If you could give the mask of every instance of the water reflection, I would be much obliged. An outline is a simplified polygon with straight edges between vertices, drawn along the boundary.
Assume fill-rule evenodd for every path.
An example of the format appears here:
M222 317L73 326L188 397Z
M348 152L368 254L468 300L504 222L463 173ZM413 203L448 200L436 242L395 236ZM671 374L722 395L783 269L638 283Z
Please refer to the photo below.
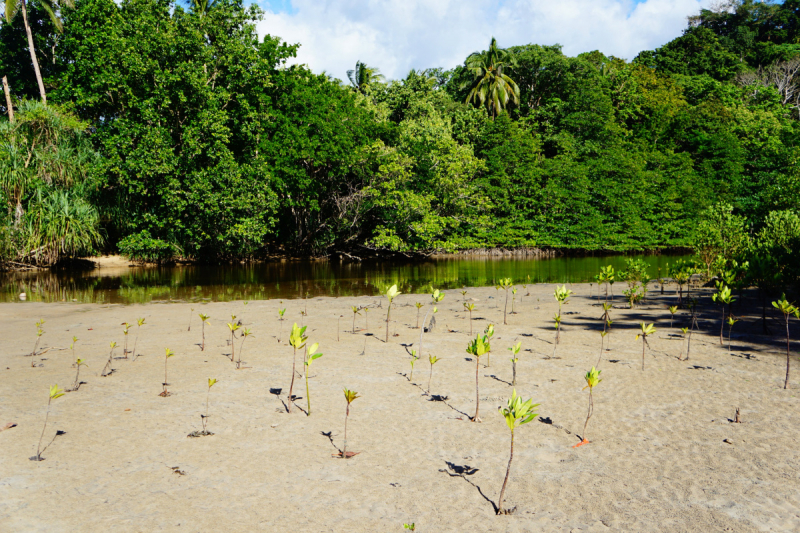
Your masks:
M101 303L142 303L156 301L218 301L301 298L306 296L351 296L380 294L395 283L403 293L428 292L433 288L450 289L465 286L492 286L501 278L510 277L517 283L587 282L599 271L600 267L611 263L616 269L624 267L624 256L601 257L570 257L539 259L487 258L453 258L433 259L420 262L395 262L391 261L350 263L322 261L292 261L247 265L108 268L92 270L62 270L8 273L1 278L0 302L20 301L19 294L26 293L26 301ZM658 267L665 271L666 264L684 256L649 255L639 257L651 264L650 276L656 276Z

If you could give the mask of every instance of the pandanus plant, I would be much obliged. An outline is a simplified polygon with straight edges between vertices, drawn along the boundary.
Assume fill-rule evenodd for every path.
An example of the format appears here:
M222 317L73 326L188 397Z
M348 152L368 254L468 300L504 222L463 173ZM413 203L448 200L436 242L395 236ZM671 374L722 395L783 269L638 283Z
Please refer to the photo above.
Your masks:
M202 424L203 428L202 433L204 435L213 435L213 433L207 430L207 420L209 417L209 411L210 389L219 381L215 378L208 378L207 397L206 407L206 411L205 415L201 415Z
M58 385L50 386L50 391L47 405L46 416L43 428L37 448L37 454L31 459L37 461L42 461L43 459L41 455L42 452L41 445L46 428L49 417L50 408L52 401L62 396L63 396L64 392L56 386Z
M386 296L388 300L387 314L386 325L386 337L385 342L388 343L389 333L390 315L392 303L395 297L401 294L398 289L396 284L390 287L386 292Z
M716 293L712 295L712 300L720 304L722 312L722 315L720 329L720 345L723 345L723 336L725 320L725 307L726 305L730 306L735 300L732 296L732 292L730 288L723 284L720 284Z
M88 366L83 359L78 358L75 363L76 369L76 377L73 386L69 391L77 391L79 388L81 383L79 378L80 370L81 366Z
M201 320L201 351L204 351L204 346L205 342L204 337L204 326L207 324L211 325L210 324L209 320L210 316L200 312L199 317Z
M425 324L428 323L428 316L432 313L436 314L438 310L436 306L445 296L445 294L437 289L431 293L431 297L433 305L426 313L425 317L423 320L423 324L420 330L419 347L419 352L422 353L422 337L425 330Z
M346 411L346 415L344 427L344 440L343 449L340 455L342 458L346 459L355 455L355 453L348 454L347 449L347 425L349 417L350 406L352 402L356 399L360 397L357 392L344 388L343 392L347 403Z
M434 364L441 360L437 357L432 355L429 355L430 370L429 379L428 394L430 394L432 377L432 373Z
M599 378L601 371L596 369L597 368L593 367L584 377L586 382L586 386L582 390L589 388L589 396L590 402L586 420L584 426L581 442L573 446L573 448L589 443L586 432L589 420L593 413L593 387L600 383L603 380Z
M786 359L786 372L784 385L784 389L788 389L790 381L790 342L789 323L790 317L800 318L800 310L794 304L787 301L784 293L779 301L773 301L772 305L782 313L785 319L786 335L787 358Z
M305 373L305 378L307 401L307 416L311 415L310 393L309 388L309 375L311 363L324 355L316 350L320 347L317 342L306 348L306 354L304 363Z
M123 348L123 358L128 359L128 348L127 350L128 343L128 338L129 330L132 325L126 322L122 324L123 326L124 343Z
M475 308L475 305L472 303L466 304L468 303L463 303L464 308L468 311L470 330L469 334L471 338L472 332L472 312Z
M420 309L425 305L420 302L415 302L415 307L417 308L416 325L416 329L419 329Z
M158 396L166 397L171 395L167 388L169 384L168 381L168 372L167 374L168 369L167 365L169 358L173 357L176 354L170 349L165 347L165 376L163 386L163 391Z
M112 341L110 344L110 351L108 360L102 372L101 373L101 377L105 377L109 375L113 372L113 369L111 368L113 359L113 353L118 343Z
M37 352L41 337L44 333L42 327L45 322L44 318L36 322L37 334L36 342L35 343L34 348L30 355L35 356Z
M499 281L499 287L505 291L505 295L504 314L503 321L504 325L507 325L507 315L508 293L512 286L512 278L504 278Z
M474 356L476 363L476 371L475 375L476 385L476 409L474 417L472 417L472 422L481 422L479 415L479 361L480 357L489 351L489 340L487 336L478 335L474 340L470 341L466 350L466 352Z
M137 356L136 353L136 349L138 342L139 331L142 325L145 325L147 319L143 318L139 318L138 320L137 318L137 327L135 339L133 349L133 360L135 361Z
M294 322L290 335L290 343L293 348L293 358L292 377L289 391L288 402L288 412L291 413L291 411L293 400L293 387L295 379L296 369L296 354L298 349L302 349L305 347L308 337L304 335L307 328L307 326L299 327Z
M353 313L353 317L352 328L351 334L355 334L356 330L355 329L355 324L356 316L360 314L360 308L356 306L351 306L351 309Z
M230 342L232 351L231 354L231 362L233 362L235 358L235 333L240 327L238 323L230 322L227 325L230 331L231 336L231 340ZM232 320L235 319L235 316L232 316Z
M510 360L512 363L512 386L516 386L516 365L518 362L518 355L521 349L521 342L517 342L517 343L508 349L512 352L512 357Z
M560 340L560 332L561 316L562 306L569 298L572 294L574 292L568 289L563 285L560 287L556 286L554 293L554 298L558 301L559 307L556 323L557 329L556 344L558 344Z
M656 329L653 324L647 324L643 322L640 324L641 332L635 336L637 341L641 337L643 342L642 357L642 369L644 372L645 366L645 346L650 347L646 337L655 333Z
M674 316L679 308L676 306L670 306L668 309L671 314L670 327L671 330L673 326Z
M541 404L533 404L532 399L524 401L518 396L515 389L512 392L512 396L507 402L507 406L498 410L504 418L511 433L510 450L509 460L505 476L498 500L497 509L497 515L505 514L503 507L504 496L510 474L510 470L513 459L515 429L522 425L529 423L538 415L536 408Z

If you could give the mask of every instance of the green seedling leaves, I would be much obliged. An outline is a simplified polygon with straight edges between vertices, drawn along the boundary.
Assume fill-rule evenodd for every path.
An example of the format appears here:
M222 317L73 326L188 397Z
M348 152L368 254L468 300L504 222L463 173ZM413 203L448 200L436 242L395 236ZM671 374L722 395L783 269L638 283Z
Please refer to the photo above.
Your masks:
M301 349L304 347L308 337L304 335L307 328L307 326L300 327L295 323L294 323L291 330L290 339L290 344L296 349Z
M517 395L515 388L512 393L512 397L508 400L506 408L499 408L500 415L503 415L509 428L512 432L518 427L532 421L538 414L535 409L541 404L533 404L532 399L523 401L521 397Z
M219 381L215 378L208 378L208 387L209 389L217 383Z
M398 289L396 284L392 285L388 290L387 289L386 296L391 304L394 298L401 294L401 293Z
M63 389L59 389L57 385L52 385L51 387L50 385L49 399L52 400L56 399L64 395Z
M592 389L603 380L599 378L601 371L596 369L594 366L585 374L584 378L587 384L582 390L588 388Z
M167 348L165 348L165 354L166 358L169 358L174 356L175 354L171 349Z
M355 391L350 390L344 387L343 392L344 392L344 396L348 404L350 404L356 399L360 397L358 393Z

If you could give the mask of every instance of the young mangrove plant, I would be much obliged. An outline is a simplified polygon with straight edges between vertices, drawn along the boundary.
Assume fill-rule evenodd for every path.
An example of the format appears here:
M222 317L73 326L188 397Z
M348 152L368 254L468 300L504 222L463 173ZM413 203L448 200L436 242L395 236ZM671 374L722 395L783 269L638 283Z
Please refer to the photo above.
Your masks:
M187 331L191 332L191 320L194 310L194 308L190 308L190 313L188 325Z
M425 305L420 302L415 302L415 307L417 308L416 325L416 329L419 329L420 309Z
M126 322L122 324L123 326L124 343L123 346L123 358L128 360L128 348L127 350L128 342L128 338L129 330L132 325Z
M201 434L204 436L209 436L214 434L207 430L207 421L209 417L209 411L210 389L219 381L215 378L208 378L207 396L206 409L205 415L201 415L201 419L203 428Z
M315 343L306 348L306 354L304 363L305 373L305 378L307 401L307 416L311 415L310 393L309 388L309 375L311 363L324 355L318 352L319 344Z
M356 399L360 397L357 392L345 388L343 390L347 405L346 408L346 415L344 427L344 440L343 449L340 455L342 458L347 459L357 454L353 453L354 452L347 453L347 427L349 416L350 406L352 402Z
M605 285L605 297L606 303L608 300L609 288L609 284L613 283L615 278L615 274L613 266L609 265L601 268L601 273L597 276L598 288L601 283ZM613 290L612 292L612 302L613 300Z
M671 330L673 326L674 316L678 309L678 307L676 306L670 306L668 309L671 314L670 324L670 328Z
M247 338L252 335L251 329L245 328L241 334L242 340L240 347L240 351L239 356L236 363L236 368L239 369L241 368L243 350L243 346L246 339Z
M466 350L466 352L474 356L476 363L476 371L475 375L476 385L476 409L474 417L472 417L472 422L481 422L479 415L479 363L480 357L488 352L489 346L489 339L485 336L478 335L475 340L470 341Z
M598 367L602 359L603 352L604 348L604 340L608 333L608 331L603 330L605 331L600 332L601 340L601 348L600 353L597 364L594 366Z
M505 291L505 295L504 314L503 321L504 325L507 325L507 315L508 293L512 286L512 278L502 278L499 283L499 287Z
M604 323L604 327L603 331L606 331L607 327L611 322L610 315L610 311L613 307L612 304L605 302L601 304L603 309L603 313L600 318Z
M168 391L168 384L169 386L167 375L167 365L169 358L173 357L176 354L170 349L165 347L165 376L163 386L163 391L158 396L167 397L172 394Z
M487 340L487 368L490 367L490 359L491 351L490 342L493 336L495 330L493 324L488 324L484 331L484 335Z
M210 324L209 320L210 316L200 312L199 317L201 320L201 351L204 351L204 346L205 342L204 337L204 326L207 324L211 325Z
M466 298L467 290L461 290L460 292L462 295L462 301L465 302L466 302Z
M137 318L137 327L136 334L134 342L133 351L132 356L133 354L133 360L135 361L137 356L136 353L136 349L138 342L139 331L142 325L145 325L147 319L143 318L139 318L138 320Z
M441 360L437 357L432 355L429 355L430 370L429 379L429 384L427 392L430 395L432 377L432 373L434 364Z
M369 307L364 307L365 327L365 333L369 333L368 322Z
M690 311L690 324L688 328L682 328L682 332L683 330L685 336L688 329L687 346L686 358L679 358L679 360L689 360L692 334L693 330L697 325L696 313L697 309L697 298L689 298L687 306Z
M468 311L468 316L470 328L469 334L470 338L472 334L472 312L475 308L475 305L472 303L466 304L468 303L463 303L464 308Z
M727 317L727 322L729 326L728 344L729 354L731 351L731 341L732 329L734 325L738 320L733 314L729 314L728 319Z
M736 299L732 297L732 293L731 289L723 284L717 286L717 292L711 296L714 302L719 303L722 311L722 315L720 327L720 334L719 339L720 345L723 345L723 335L725 320L725 307L726 305L730 306Z
M420 330L419 347L419 353L422 354L422 336L426 329L426 324L428 324L428 317L431 313L435 314L438 310L436 306L445 296L445 293L441 292L437 289L436 289L431 293L431 297L433 305L426 313L425 317L423 320L423 324Z
M70 344L70 349L72 352L72 358L75 359L75 345L79 339L75 336L73 336L71 346Z
M62 396L63 396L64 392L56 385L50 386L50 388L45 420L43 428L37 448L37 452L35 456L30 459L37 461L41 461L44 459L41 455L42 452L41 445L48 421L50 408L52 401Z
M639 324L642 332L636 335L636 341L641 337L643 342L642 357L642 369L644 372L645 366L645 346L649 347L649 344L647 340L648 336L655 333L656 329L653 324L647 324L643 322Z
M682 326L681 331L683 334L683 339L687 339L687 337L689 333L689 328L687 327L683 327ZM683 345L684 343L682 341L681 352L678 359L680 361L684 360L683 359ZM687 358L688 360L688 356L687 354Z
M512 291L512 309L511 314L516 314L515 307L516 293L517 295L518 290L517 288L513 288Z
M679 261L671 267L668 267L668 273L671 278L674 279L678 287L678 293L679 299L678 306L682 308L683 304L682 300L683 298L683 286L686 285L690 278L685 262Z
M279 328L279 335L277 341L279 343L281 342L282 336L282 326L284 319L284 315L286 311L286 307L278 310L280 327Z
M557 329L556 344L560 343L560 331L561 317L562 305L566 303L566 302L572 294L574 292L568 289L563 285L560 287L556 286L554 293L554 297L558 302L559 306L556 323Z
M356 316L360 314L360 308L356 306L351 306L351 309L353 313L352 329L351 334L355 334L356 330L355 329L355 324Z
M68 391L77 391L79 388L81 383L79 378L80 370L81 366L88 366L83 359L78 358L75 363L76 369L76 376L72 388Z
M512 396L507 402L507 407L498 409L500 413L504 418L511 433L510 454L507 469L498 500L496 515L507 514L509 513L503 509L503 503L511 466L513 459L515 429L531 421L538 415L536 408L541 404L533 404L531 398L524 402L513 389Z
M777 301L773 301L772 305L782 313L785 319L786 335L787 358L786 359L786 372L784 385L784 389L788 389L790 382L790 342L789 323L790 317L800 318L800 310L794 305L786 300L785 294L783 294L781 299Z
M296 369L296 354L298 349L303 349L305 346L308 338L304 334L308 326L299 327L294 322L290 335L290 343L293 348L293 360L292 375L287 404L288 402L288 412L291 413L291 411L293 400L293 387L295 379Z
M36 322L37 335L33 351L31 352L30 356L36 356L41 337L44 333L42 327L45 322L44 318Z
M230 331L231 337L230 343L232 352L230 358L231 362L234 362L235 356L235 333L240 327L238 323L230 322L226 324ZM232 316L232 320L235 319L235 316Z
M596 369L597 368L593 367L584 377L586 382L586 386L582 390L589 388L589 396L590 402L586 420L584 426L581 442L572 447L575 448L589 443L586 432L589 420L593 413L593 387L600 383L603 380L599 378L601 371Z
M415 363L419 358L416 351L415 350L411 350L411 357L410 361L411 371L408 379L410 383L413 379L413 372Z
M512 363L512 387L515 387L516 383L516 365L518 362L518 355L521 349L521 342L517 342L517 343L508 349L512 352L512 357L510 360Z
M386 338L384 341L388 343L389 333L390 315L392 303L394 298L401 294L398 289L396 284L390 287L386 292L386 296L388 300L387 314L386 325Z
M102 372L101 373L101 377L105 377L109 375L114 371L112 367L113 355L114 350L118 344L112 341L110 344L110 351L108 360Z

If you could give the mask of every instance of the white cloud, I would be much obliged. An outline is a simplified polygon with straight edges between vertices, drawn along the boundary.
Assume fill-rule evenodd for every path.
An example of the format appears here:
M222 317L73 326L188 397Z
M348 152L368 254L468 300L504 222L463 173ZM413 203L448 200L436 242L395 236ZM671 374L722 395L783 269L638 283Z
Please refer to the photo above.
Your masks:
M640 51L660 46L679 35L686 26L686 18L709 4L711 0L648 0L638 3L626 0L291 0L291 13L267 11L263 21L258 23L258 33L279 36L287 42L301 44L296 62L306 64L316 72L325 71L342 80L358 59L379 69L389 78L401 78L412 68L442 67L450 68L461 63L470 52L487 48L491 36L495 36L502 47L527 44L561 44L568 55L594 50L632 60Z

